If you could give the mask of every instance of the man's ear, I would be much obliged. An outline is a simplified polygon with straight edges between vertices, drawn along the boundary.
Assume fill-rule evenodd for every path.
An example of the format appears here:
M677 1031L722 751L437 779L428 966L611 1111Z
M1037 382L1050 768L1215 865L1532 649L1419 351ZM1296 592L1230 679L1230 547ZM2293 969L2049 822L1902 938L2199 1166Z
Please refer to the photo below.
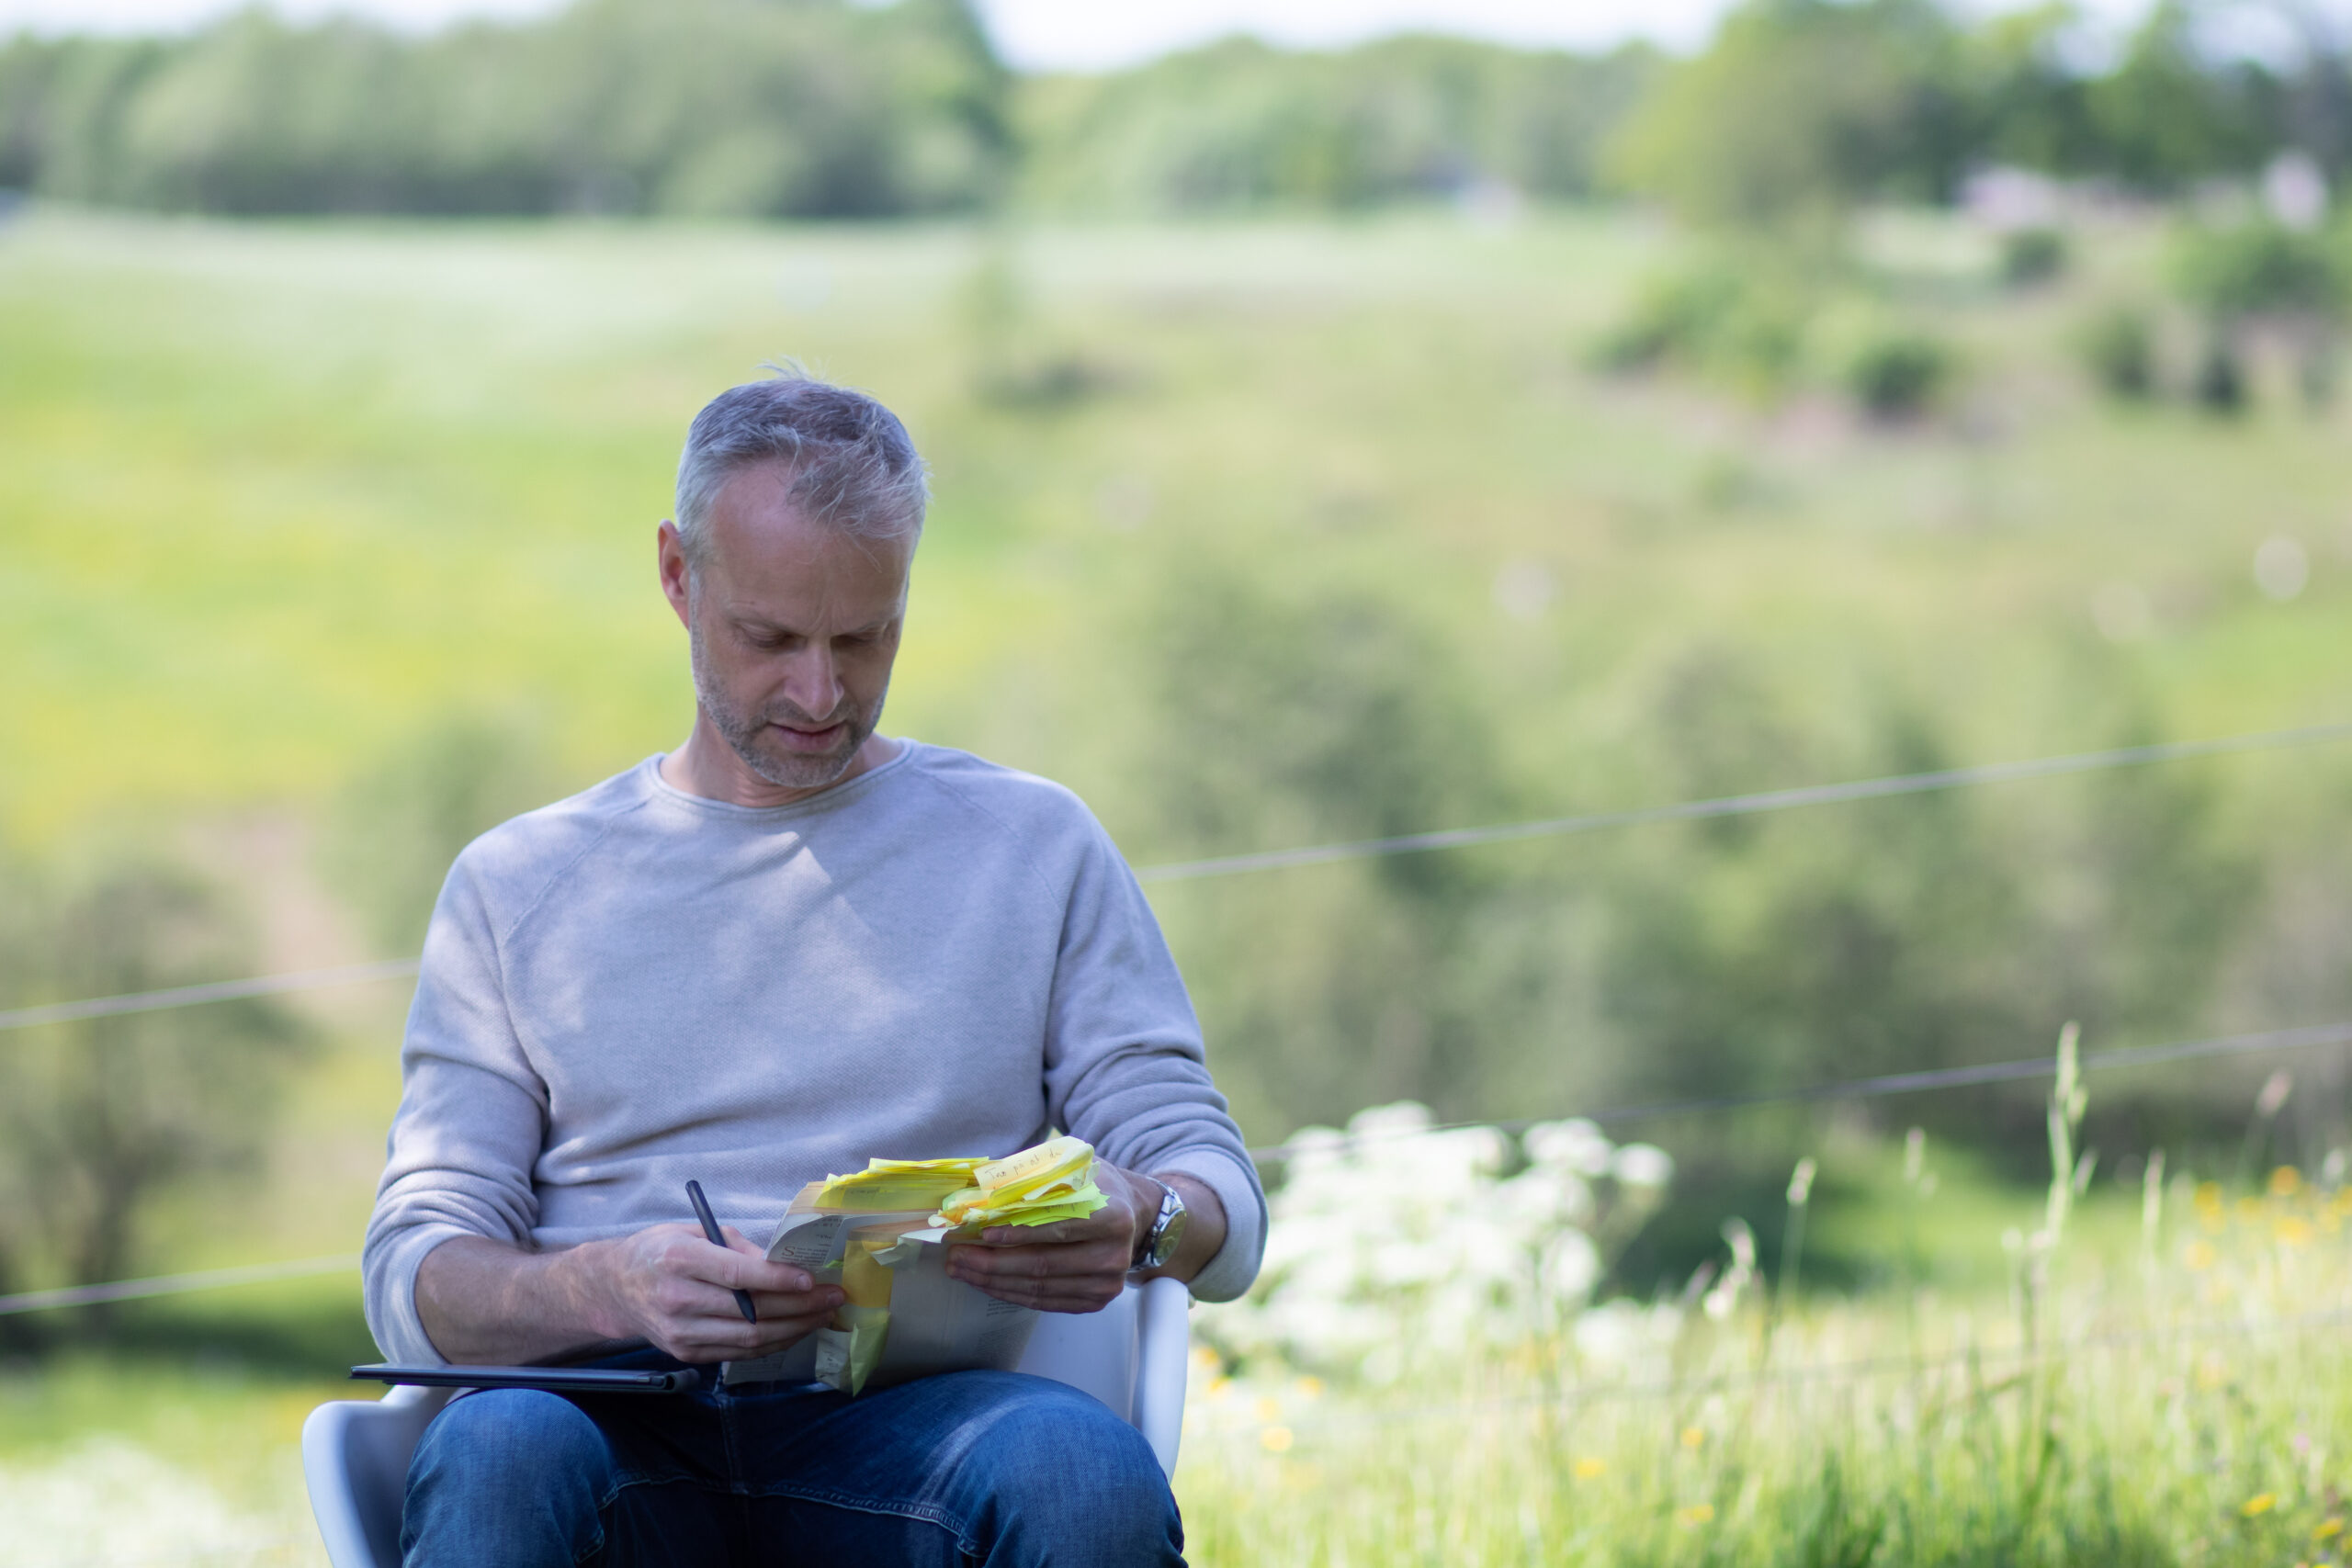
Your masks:
M657 528L657 570L662 588L682 626L689 626L693 582L693 570L674 521L664 519Z

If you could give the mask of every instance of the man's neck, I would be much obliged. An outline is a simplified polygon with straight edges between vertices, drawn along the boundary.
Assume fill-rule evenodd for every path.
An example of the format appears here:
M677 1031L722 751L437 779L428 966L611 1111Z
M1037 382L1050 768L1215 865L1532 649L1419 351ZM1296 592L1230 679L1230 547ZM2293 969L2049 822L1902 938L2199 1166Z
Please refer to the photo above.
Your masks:
M869 736L855 751L848 768L830 784L803 789L778 785L752 772L698 709L695 724L684 744L663 759L659 767L662 781L684 793L739 807L763 808L791 805L840 786L899 755L902 743L877 734Z

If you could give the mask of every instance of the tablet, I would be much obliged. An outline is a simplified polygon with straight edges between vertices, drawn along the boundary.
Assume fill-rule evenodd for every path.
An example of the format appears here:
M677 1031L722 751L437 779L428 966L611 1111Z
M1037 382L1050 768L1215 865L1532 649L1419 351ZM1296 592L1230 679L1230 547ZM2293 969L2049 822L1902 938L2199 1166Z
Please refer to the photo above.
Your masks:
M548 1366L404 1365L383 1363L353 1366L351 1379L398 1384L466 1388L530 1388L555 1392L656 1394L691 1392L700 1386L700 1373L690 1368L664 1371L639 1371L603 1368Z

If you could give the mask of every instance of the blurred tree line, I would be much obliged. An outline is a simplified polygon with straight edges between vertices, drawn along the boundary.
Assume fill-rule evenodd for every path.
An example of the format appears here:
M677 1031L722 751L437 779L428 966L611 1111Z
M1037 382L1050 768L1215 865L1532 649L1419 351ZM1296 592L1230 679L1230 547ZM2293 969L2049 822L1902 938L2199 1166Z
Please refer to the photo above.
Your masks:
M582 211L754 217L877 216L972 208L1000 189L1009 157L1005 76L962 0L908 0L882 8L818 0L582 0L549 21L524 27L473 25L415 39L345 19L296 28L253 8L182 39L18 38L0 53L0 183L70 200L229 213L366 212L469 214Z
M2352 167L2352 82L2345 33L2295 0L2163 0L2111 59L2086 63L2082 18L2064 3L1980 20L1930 0L1747 0L1700 56L1675 62L1640 46L1594 57L1428 38L1399 38L1337 52L1288 52L1238 39L1107 76L1016 79L995 57L967 0L579 0L550 20L407 37L345 19L296 28L253 9L175 38L17 37L0 49L0 185L70 200L226 213L663 213L742 217L873 217L986 208L1018 199L1058 209L1182 212L1283 206L1333 209L1507 187L1536 199L1638 192L1703 220L1783 220L1871 199L1944 200L1969 168L2002 162L2162 194L2256 168L2283 147L2305 150L2332 175ZM2225 48L2229 25L2254 17L2290 40L2256 60Z

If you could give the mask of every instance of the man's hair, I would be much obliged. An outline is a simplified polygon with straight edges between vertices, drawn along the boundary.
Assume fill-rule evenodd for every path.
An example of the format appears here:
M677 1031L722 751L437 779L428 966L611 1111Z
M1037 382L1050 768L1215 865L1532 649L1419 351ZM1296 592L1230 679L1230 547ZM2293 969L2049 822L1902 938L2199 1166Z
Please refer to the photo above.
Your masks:
M736 472L755 463L778 462L788 470L787 498L803 515L865 540L919 540L929 496L926 469L901 422L885 406L865 394L816 379L796 366L784 366L775 378L735 386L707 402L692 423L678 467L674 519L688 562L698 566L707 552L707 515L718 492Z

